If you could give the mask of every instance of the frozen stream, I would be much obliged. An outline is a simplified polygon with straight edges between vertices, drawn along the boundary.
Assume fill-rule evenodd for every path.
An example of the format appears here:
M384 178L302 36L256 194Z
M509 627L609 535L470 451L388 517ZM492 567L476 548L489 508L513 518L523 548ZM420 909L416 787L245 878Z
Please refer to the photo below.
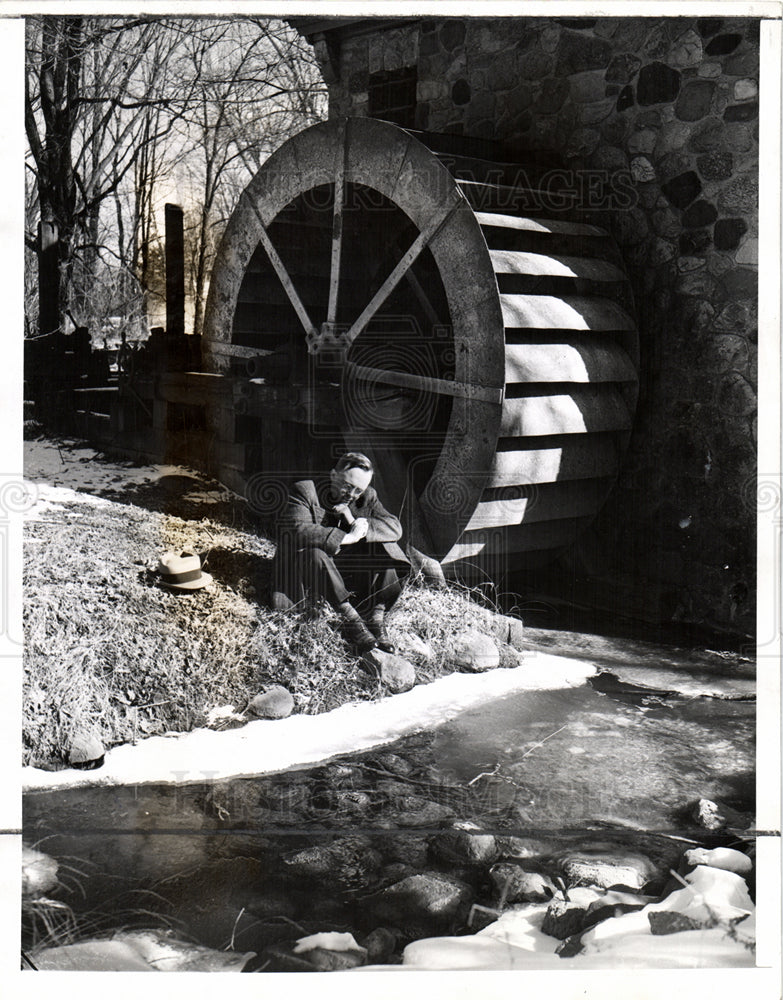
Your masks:
M696 828L687 807L700 797L725 802L753 821L755 704L748 696L748 671L731 695L725 669L711 672L718 698L688 694L709 684L711 663L662 648L646 674L635 674L632 654L619 663L615 641L605 663L612 671L576 688L519 692L466 711L431 731L416 733L379 749L296 771L196 785L78 788L29 792L25 799L25 839L78 873L65 876L59 895L94 932L150 920L151 912L172 923L179 933L214 948L224 948L233 936L236 948L257 950L292 936L291 922L311 933L331 927L369 933L361 905L363 895L413 871L453 871L435 844L440 832L457 820L469 820L500 836L525 838L540 853L607 843L642 852L666 868L690 842L714 843L720 840ZM290 862L299 852L323 848L349 837L357 852L345 867L318 873ZM476 898L490 903L487 886L475 875Z

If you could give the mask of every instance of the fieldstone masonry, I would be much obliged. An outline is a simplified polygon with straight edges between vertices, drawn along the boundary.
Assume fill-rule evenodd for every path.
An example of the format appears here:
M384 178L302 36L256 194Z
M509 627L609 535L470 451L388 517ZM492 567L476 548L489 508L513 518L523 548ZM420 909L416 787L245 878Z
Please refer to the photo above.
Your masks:
M590 572L646 596L651 611L663 618L754 630L758 195L759 27L757 20L709 18L465 19L405 21L340 39L337 79L330 84L330 116L367 114L369 73L415 66L417 73L416 127L497 140L518 151L555 150L572 170L604 170L632 196L626 211L593 212L591 218L609 226L621 248L636 295L642 347L639 410L625 470L611 500L580 549Z

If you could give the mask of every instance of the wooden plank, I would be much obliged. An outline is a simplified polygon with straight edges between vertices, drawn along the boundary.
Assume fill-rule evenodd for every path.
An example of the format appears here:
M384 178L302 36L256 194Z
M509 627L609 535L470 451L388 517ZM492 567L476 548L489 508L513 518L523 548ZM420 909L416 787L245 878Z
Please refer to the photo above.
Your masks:
M476 219L482 227L510 229L530 232L604 237L608 236L606 230L596 226L587 224L556 220L518 217L499 213L476 212Z
M337 145L338 150L335 174L333 208L332 237L328 302L327 313L327 323L334 325L337 315L338 293L340 281L340 262L342 246L343 226L343 208L345 185L345 162L347 154L346 131L346 119L341 119L338 126Z
M75 410L76 425L88 439L103 442L109 441L113 435L110 415L87 410Z
M493 563L510 555L561 548L571 543L592 519L588 517L546 521L509 527L502 529L486 529L465 532L442 561L444 567L465 559L493 558Z
M258 217L258 230L260 242L263 246L276 273L305 331L309 336L317 337L317 332L293 284L285 266L270 239L265 228Z
M627 429L631 428L632 418L621 394L611 382L596 386L575 386L565 393L504 399L501 419L500 436L508 437L517 436L521 437L558 434L572 434Z
M264 418L274 417L278 420L309 424L313 426L333 426L342 424L345 418L341 395L335 386L303 386L299 387L268 385L251 380L238 385L242 394L237 401L243 403L240 408L243 415Z
M619 462L619 449L617 443L606 435L572 435L555 439L543 438L540 447L527 447L514 450L500 450L496 452L486 488L492 488L522 484L555 482L560 480L585 479L616 475ZM536 439L526 439L528 444Z
M452 380L441 379L402 372L390 371L348 362L343 366L346 375L385 385L390 385L438 394L477 399L488 402L501 403L504 389L483 386Z
M438 326L442 321L432 304L425 290L411 268L405 273L405 278L416 296L423 309L430 323L434 326Z
M509 525L534 523L538 521L589 516L596 513L606 496L614 480L609 477L594 479L565 481L486 490L466 526L466 530L504 527Z
M233 392L229 379L224 379L223 385L213 384L200 380L179 380L165 381L162 375L158 387L158 396L166 402L189 405L207 405L224 397L231 399ZM215 376L219 379L223 376Z
M500 300L505 328L571 330L600 331L604 332L633 330L635 325L632 319L619 304L609 299L578 296L560 296L513 294L500 294Z
M575 341L552 344L507 344L505 349L506 383L524 383L575 382L579 383L602 382L633 382L637 380L637 373L627 353L613 343L588 336Z
M158 375L155 388L158 394L170 399L170 393L188 392L215 397L226 395L231 395L233 379L221 373L193 372L165 372ZM192 398L180 400L184 402L198 402Z
M154 398L156 381L153 376L145 375L140 376L128 377L123 377L118 384L121 394L128 394L138 400L150 400Z
M231 343L217 341L213 341L205 345L205 348L215 354L244 359L250 359L260 355L268 355L272 351L258 348L247 347Z
M621 269L614 264L606 261L569 255L555 257L544 254L518 250L489 249L489 252L495 274L510 274L583 278L593 281L610 283L625 282L628 278Z
M544 188L535 187L535 182L512 185L494 180L479 180L457 177L456 183L470 205L476 212L491 213L529 213L541 210L542 203L552 199L552 193Z

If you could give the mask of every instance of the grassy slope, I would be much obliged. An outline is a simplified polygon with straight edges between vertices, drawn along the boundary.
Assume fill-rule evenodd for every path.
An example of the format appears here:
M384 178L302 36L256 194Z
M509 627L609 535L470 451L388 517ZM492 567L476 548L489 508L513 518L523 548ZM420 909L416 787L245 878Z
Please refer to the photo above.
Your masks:
M229 704L241 711L253 695L271 683L282 683L293 693L298 713L318 713L352 701L382 698L384 690L362 670L332 627L334 614L324 607L314 616L275 613L259 605L274 546L247 521L240 500L205 507L161 491L161 485L149 485L119 494L123 498L101 506L70 502L25 525L25 604L24 763L61 759L74 731L90 727L107 747L168 731L182 731L204 724L211 707ZM466 627L487 625L487 612L460 589L437 590L409 584L389 622L393 633L408 630L432 645L433 657L412 656L421 682L452 671L446 657L450 635ZM183 595L157 587L154 571L159 554L168 549L210 552L206 569L215 577L210 588ZM185 518L165 513L166 508L189 515Z

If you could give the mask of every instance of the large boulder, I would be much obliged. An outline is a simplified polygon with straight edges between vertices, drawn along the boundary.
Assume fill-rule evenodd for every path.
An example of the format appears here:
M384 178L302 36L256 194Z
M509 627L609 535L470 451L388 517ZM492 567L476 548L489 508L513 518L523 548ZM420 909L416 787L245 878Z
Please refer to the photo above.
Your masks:
M471 629L460 633L452 640L452 647L448 657L458 669L470 672L483 672L497 667L500 662L500 655L497 645L493 639L478 630Z
M396 775L404 777L410 775L414 769L413 765L406 759L396 754L390 752L377 754L373 759L381 768Z
M103 762L106 751L104 745L94 732L90 730L80 730L72 735L68 751L68 763L73 767L86 770L98 768Z
M585 886L572 888L568 892L568 900L555 899L550 903L541 926L543 933L559 938L564 942L563 951L577 953L581 946L579 939L581 933L608 919L618 917L626 913L642 909L656 898L632 893L613 890L603 890Z
M505 836L498 836L496 840L503 859L524 859L537 858L555 853L559 845L555 842L531 837Z
M436 827L454 818L454 810L450 807L416 795L406 795L394 799L393 810L388 817L377 821L378 826L384 828L404 827L409 828L415 828Z
M404 631L395 631L396 647L400 653L408 656L417 657L424 660L429 660L433 658L434 652L431 645L414 632L406 630Z
M655 935L663 935L677 933L684 931L700 929L704 926L703 922L674 911L655 911L647 913L651 933Z
M174 971L184 972L197 971L240 972L251 958L255 958L256 952L238 952L217 950L178 940L171 932L158 929L141 929L116 932L111 939L86 940L75 944L34 951L33 960L39 970L84 971Z
M633 890L641 890L645 884L660 874L649 858L639 854L605 851L586 850L567 854L561 858L560 865L563 874L572 884L596 886L602 888L624 887Z
M577 902L560 899L555 899L549 904L540 928L543 933L562 940L583 930L586 924L587 914L587 907Z
M453 824L453 829L434 836L430 842L434 854L445 861L452 862L467 862L473 864L488 864L495 860L498 853L497 841L493 835L482 833L480 827L473 823L466 821Z
M501 643L509 645L518 651L528 649L530 644L526 641L524 625L521 619L503 615L495 615L492 619L492 629L494 637Z
M314 934L298 940L292 949L294 954L300 955L312 963L318 971L330 971L357 967L366 963L367 951L358 944L351 933L329 931Z
M410 690L416 683L415 667L405 658L396 654L386 652L378 648L374 648L363 654L362 660L371 673L378 677L391 693L400 693Z
M359 967L366 963L367 951L357 945L350 934L325 933L313 935L309 938L295 944L287 943L273 944L264 951L263 956L268 964L265 971L282 972L315 972L340 971ZM344 946L338 943L333 946L329 946L329 940L334 938L351 938L353 946ZM325 939L323 946L312 943L321 938Z
M363 947L367 954L367 962L385 963L395 951L399 934L386 927L380 926L371 931L363 940Z
M503 899L505 903L528 902L540 902L551 900L558 890L550 878L546 875L538 872L528 871L521 866L512 862L502 862L492 866L489 872L490 877L499 898Z
M714 849L698 848L687 850L683 856L685 862L691 866L703 865L728 871L743 875L749 873L754 865L750 857L742 852L727 847L719 847Z
M317 845L298 851L291 855L284 857L283 861L289 871L305 879L314 879L322 883L342 888L363 888L375 882L377 874L383 863L380 853L370 846L369 838L355 836L337 839L328 844Z
M657 897L618 890L605 890L588 906L586 926L590 927L607 919L638 910L655 901ZM573 889L569 891L571 895L585 889Z
M264 692L256 695L249 703L248 711L259 718L268 719L282 719L291 715L294 708L294 699L290 692L280 685L273 685Z
M472 890L464 883L441 873L427 872L408 877L365 899L365 907L372 916L393 926L425 933L444 931L459 924L466 914L472 900Z

